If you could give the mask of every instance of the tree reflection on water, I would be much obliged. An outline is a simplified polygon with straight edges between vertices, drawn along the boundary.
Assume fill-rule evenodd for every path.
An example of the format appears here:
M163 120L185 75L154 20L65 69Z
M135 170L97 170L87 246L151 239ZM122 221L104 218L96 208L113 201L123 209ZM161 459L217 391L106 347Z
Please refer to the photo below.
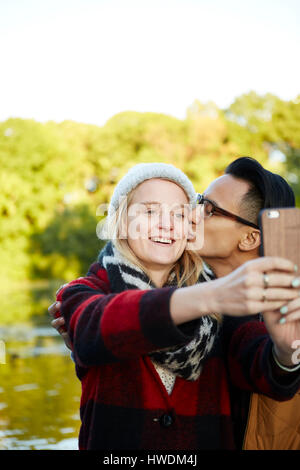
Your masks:
M75 369L68 350L59 336L49 325L50 321L45 327L41 326L35 327L29 323L18 326L12 326L0 329L0 339L5 342L6 358L6 364L0 364L0 449L78 449L77 443L80 424L79 412L80 390L80 383L75 374Z

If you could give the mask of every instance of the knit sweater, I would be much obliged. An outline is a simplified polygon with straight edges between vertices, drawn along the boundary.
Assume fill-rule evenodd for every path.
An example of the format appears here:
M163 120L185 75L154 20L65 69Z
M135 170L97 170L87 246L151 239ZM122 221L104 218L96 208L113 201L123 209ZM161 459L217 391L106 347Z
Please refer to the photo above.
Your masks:
M260 392L281 401L290 399L299 388L300 376L283 385L274 374L271 357L272 343L264 324L250 317L236 318L225 316L211 354L204 364L200 377L193 382L177 376L172 392L168 394L148 354L159 349L175 346L190 340L185 329L174 325L170 313L170 299L176 287L166 287L150 290L131 290L118 293L112 293L106 270L98 263L94 263L90 268L87 276L71 282L58 292L57 300L62 302L61 313L64 317L72 345L77 375L82 384L82 394L80 406L81 424L79 440L79 449L110 450L178 450L235 449L233 433L229 390L231 384L244 390Z

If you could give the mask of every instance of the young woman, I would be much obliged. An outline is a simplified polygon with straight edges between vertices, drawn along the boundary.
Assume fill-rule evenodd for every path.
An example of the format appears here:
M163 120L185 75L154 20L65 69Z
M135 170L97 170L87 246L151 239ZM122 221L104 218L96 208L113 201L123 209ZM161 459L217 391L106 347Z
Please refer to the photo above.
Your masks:
M272 340L254 326L249 333L249 340L239 337L239 329L227 336L223 324L221 314L227 313L233 316L241 316L278 309L297 297L297 291L290 286L295 276L291 261L274 258L262 258L248 263L222 279L201 283L209 278L196 254L188 249L189 219L185 210L188 204L194 204L196 195L190 182L182 172L170 165L156 163L136 165L117 185L110 204L107 231L111 238L86 276L69 283L58 292L57 300L61 302L60 312L65 321L73 352L77 374L82 383L80 449L142 449L161 450L234 449L226 364L234 363L233 379L236 384L282 400L288 399L296 392L294 384L281 384L281 377L272 358ZM276 285L271 288L264 287L264 273L276 275Z

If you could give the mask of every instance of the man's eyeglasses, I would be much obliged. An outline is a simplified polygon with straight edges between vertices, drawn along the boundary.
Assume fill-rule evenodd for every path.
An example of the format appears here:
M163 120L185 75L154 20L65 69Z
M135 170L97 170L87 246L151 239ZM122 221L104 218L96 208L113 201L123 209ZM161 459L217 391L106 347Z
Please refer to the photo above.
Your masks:
M203 205L204 209L204 218L208 218L215 214L231 218L232 219L245 225L247 225L256 229L260 228L255 224L245 219L226 210L219 207L212 201L206 198L203 195L199 194L197 196L197 204Z

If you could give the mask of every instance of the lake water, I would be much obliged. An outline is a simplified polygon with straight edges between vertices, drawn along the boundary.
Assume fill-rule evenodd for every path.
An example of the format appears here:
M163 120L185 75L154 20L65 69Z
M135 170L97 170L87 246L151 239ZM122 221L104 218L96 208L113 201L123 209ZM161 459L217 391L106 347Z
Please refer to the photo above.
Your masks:
M6 449L13 450L39 450L43 449L64 450L78 449L78 436L80 425L79 411L80 397L80 383L75 374L74 364L70 357L70 353L57 333L50 325L50 319L44 324L35 325L29 322L22 324L0 328L0 339L2 347L0 361L0 450Z

